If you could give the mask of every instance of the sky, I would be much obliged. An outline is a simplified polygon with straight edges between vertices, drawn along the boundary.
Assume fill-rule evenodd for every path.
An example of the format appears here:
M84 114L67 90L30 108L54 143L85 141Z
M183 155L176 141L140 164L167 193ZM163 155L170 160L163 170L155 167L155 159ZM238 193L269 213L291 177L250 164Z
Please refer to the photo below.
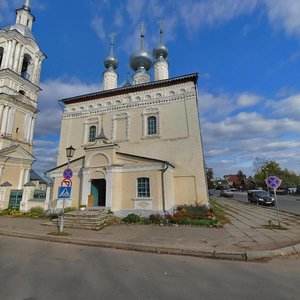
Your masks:
M164 38L169 51L170 78L192 73L198 72L199 111L206 166L214 169L214 177L222 177L226 174L234 174L241 170L249 176L253 174L253 162L256 157L277 161L283 167L300 174L300 0L95 0L31 0L31 10L36 18L32 31L39 46L48 57L42 68L41 86L43 90L39 97L39 111L34 134L34 155L37 159L34 168L41 173L55 166L59 140L62 111L57 100L68 97L102 90L103 61L109 52L109 36L111 32L116 33L115 53L119 61L119 85L124 84L127 75L129 58L132 52L139 49L140 22L146 22L145 39L146 47L150 52L159 41L159 21L163 19L165 31ZM24 5L24 0L0 0L0 27L15 23L15 9Z

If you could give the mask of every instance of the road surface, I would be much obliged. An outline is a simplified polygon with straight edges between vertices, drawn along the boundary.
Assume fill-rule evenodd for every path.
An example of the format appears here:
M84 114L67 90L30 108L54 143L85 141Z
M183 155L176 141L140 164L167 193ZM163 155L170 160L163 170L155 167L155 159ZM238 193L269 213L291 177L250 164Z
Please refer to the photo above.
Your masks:
M298 214L300 215L300 195L296 196L286 195L277 195L279 209L285 211ZM235 191L234 194L233 199L243 202L248 202L247 197L247 192L243 192ZM214 195L218 196L220 195L220 191L212 191ZM254 205L256 204L252 204L250 205Z
M166 300L199 299L214 300L218 299L243 300L263 299L268 300L299 299L300 291L299 279L300 261L299 257L277 259L267 263L236 262L178 256L151 254L90 247L23 239L19 238L0 237L0 299L11 300L51 300L130 299L162 299Z

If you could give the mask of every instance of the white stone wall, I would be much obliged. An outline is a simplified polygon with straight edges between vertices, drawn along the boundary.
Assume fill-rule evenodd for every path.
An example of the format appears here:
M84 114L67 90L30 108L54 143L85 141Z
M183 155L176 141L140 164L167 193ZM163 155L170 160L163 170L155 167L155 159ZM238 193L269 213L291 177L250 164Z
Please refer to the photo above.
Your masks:
M176 204L197 202L207 204L207 192L203 157L199 125L195 83L187 82L165 87L155 88L147 90L93 100L67 105L63 116L58 159L58 165L66 163L65 148L71 145L76 148L75 157L85 156L84 146L88 145L84 137L88 120L95 119L99 130L103 118L103 126L106 136L118 143L121 152L143 156L170 162L175 168L173 173L174 181L174 199L170 199L168 203ZM157 117L157 135L147 135L147 117L152 115ZM122 133L126 132L126 139L117 140L117 120L122 115L126 118L126 122L121 123L126 127ZM173 185L172 181L168 178L169 184Z

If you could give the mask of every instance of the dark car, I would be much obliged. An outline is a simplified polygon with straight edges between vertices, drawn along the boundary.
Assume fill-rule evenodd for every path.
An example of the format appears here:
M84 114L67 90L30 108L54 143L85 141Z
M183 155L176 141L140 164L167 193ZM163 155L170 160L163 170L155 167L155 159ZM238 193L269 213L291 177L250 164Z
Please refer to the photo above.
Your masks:
M262 205L271 206L275 206L275 201L273 197L269 196L269 195L266 191L262 190L248 190L248 202L250 203L254 203Z
M221 197L225 197L232 198L233 197L233 193L230 189L228 190L221 190L220 195Z

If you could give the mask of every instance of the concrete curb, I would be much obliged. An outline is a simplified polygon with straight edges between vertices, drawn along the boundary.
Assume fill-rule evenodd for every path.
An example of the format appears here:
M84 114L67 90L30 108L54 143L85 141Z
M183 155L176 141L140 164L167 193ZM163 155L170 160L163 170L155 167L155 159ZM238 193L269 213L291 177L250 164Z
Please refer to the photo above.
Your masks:
M33 234L24 232L6 231L0 230L0 235L5 236L39 240L51 242L67 243L68 244L81 245L97 247L118 249L160 254L165 254L189 256L207 258L242 261L255 261L268 260L276 257L300 254L300 244L283 248L272 250L253 251L243 252L219 252L215 250L211 251L207 250L170 247L156 246L113 241L90 240L67 236L54 236L42 234Z

